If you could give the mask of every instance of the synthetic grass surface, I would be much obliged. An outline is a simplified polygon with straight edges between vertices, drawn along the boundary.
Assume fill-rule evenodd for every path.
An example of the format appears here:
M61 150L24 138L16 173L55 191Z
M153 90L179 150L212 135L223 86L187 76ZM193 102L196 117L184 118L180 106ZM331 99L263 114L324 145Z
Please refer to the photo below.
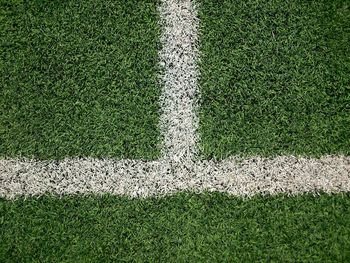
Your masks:
M305 195L294 197L279 196L275 197L265 197L257 196L251 199L234 198L221 194L194 194L182 193L171 197L143 199L131 199L111 196L97 197L51 197L21 199L14 201L0 200L0 262L108 262L114 260L121 261L212 262L227 261L252 262L256 261L301 262L346 262L350 260L350 198L349 194L327 195L323 194L319 196Z
M288 155L319 156L326 154L350 154L350 5L350 1L338 0L305 1L293 0L282 1L274 0L261 1L251 0L244 1L238 0L199 0L199 15L201 23L200 36L200 71L201 75L200 86L202 99L200 113L201 150L203 157L221 159L231 155L251 155L274 156L284 154Z
M157 10L158 0L95 1L91 0L41 1L30 1L0 0L1 37L0 94L0 156L11 157L23 156L44 159L61 159L65 157L80 156L154 159L159 155L158 139L159 105L160 87L158 83L159 15Z

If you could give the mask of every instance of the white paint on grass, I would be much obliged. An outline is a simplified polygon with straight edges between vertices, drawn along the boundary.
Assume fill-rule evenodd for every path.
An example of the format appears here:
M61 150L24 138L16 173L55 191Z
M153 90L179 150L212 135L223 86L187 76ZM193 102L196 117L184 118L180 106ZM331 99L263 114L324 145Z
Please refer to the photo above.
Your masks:
M286 193L292 195L308 192L350 192L350 157L338 156L339 157L330 156L319 159L301 158L282 156L272 159L263 158L237 159L231 159L220 162L208 161L199 161L189 166L179 164L175 166L167 160L147 162L129 160L69 159L57 162L50 161L12 160L0 160L0 197L13 198L20 195L29 196L37 196L48 192L60 195L69 194L99 194L106 193L136 197L162 196L181 191L218 191L237 196L251 196L258 193L267 194Z
M192 1L184 0L163 0L160 8L162 33L161 38L162 48L159 54L161 64L163 71L161 75L162 88L162 94L160 99L161 109L160 125L163 138L163 158L173 162L190 162L194 159L196 152L197 135L196 131L198 124L198 119L196 115L198 92L197 86L198 72L196 64L198 35L197 32L199 23L195 6Z
M199 74L196 67L198 32L198 21L196 9L191 0L163 0L160 8L163 31L161 38L162 48L159 55L163 70L161 77L163 87L160 105L162 109L160 123L163 139L163 155L160 160L147 162L138 160L82 159L68 159L61 161L43 161L12 159L0 159L0 197L9 198L20 196L37 196L48 192L60 195L67 194L99 194L106 193L136 197L159 196L187 190L199 192L204 190L225 192L237 196L249 196L260 193L267 194L276 194L280 193L297 194L308 192L350 192L350 157L342 156L326 156L319 159L284 156L269 159L259 157L246 159L232 158L220 162L195 160L196 152L198 119L196 115L198 93L197 82Z

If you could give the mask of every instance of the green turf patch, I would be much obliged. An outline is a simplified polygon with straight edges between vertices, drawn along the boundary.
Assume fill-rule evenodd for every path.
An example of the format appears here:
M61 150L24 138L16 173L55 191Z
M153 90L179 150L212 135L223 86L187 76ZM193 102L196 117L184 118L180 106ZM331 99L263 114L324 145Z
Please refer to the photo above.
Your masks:
M18 156L33 157L44 159L59 159L70 156L84 156L153 159L159 156L159 131L158 127L160 86L157 75L158 71L159 27L158 0L95 1L91 0L41 1L0 0L1 39L0 92L0 156L14 157Z
M249 0L244 1L238 0L200 0L199 15L201 20L200 43L201 58L200 67L201 78L200 85L202 100L200 115L201 153L206 158L215 157L219 159L232 155L252 155L273 156L281 154L291 154L307 156L318 156L326 154L350 154L350 5L350 1L338 0L307 1L291 0L284 1L272 0L263 1Z
M252 262L256 261L301 262L347 262L350 258L350 198L349 194L311 196L305 195L294 197L264 197L258 196L251 199L234 198L221 194L204 194L198 195L181 193L171 197L162 198L134 199L108 196L100 197L65 197L61 199L52 197L22 199L15 201L0 201L0 262L107 262L115 260L122 261L175 262L218 262L227 261Z

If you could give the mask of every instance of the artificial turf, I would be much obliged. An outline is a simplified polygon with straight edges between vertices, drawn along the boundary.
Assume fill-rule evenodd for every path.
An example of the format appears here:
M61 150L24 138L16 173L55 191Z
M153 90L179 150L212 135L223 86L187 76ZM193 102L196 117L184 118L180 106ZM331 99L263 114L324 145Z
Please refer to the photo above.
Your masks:
M143 159L156 159L159 155L159 131L158 127L160 86L158 82L159 16L157 9L159 0L120 0L116 1L106 0L97 1L91 0L38 0L34 1L16 0L0 0L1 39L0 66L0 157L26 157L42 159L61 159L65 157L79 157L83 156Z
M170 197L139 199L129 199L125 197L107 196L98 197L68 196L61 198L50 196L35 198L20 199L13 201L0 200L0 262L108 262L112 261L183 262L256 262L348 262L350 258L350 194L327 195L323 194L318 196L304 195L294 197L280 196L257 196L251 199L236 198L217 193L213 194L206 193L200 194L181 193Z
M214 158L221 159L232 155L255 156L273 156L287 154L318 157L327 154L350 154L350 19L350 0L288 0L284 1L274 0L259 1L255 0L199 0L200 34L200 88L201 92L200 123L199 129L201 140L200 150L203 158Z

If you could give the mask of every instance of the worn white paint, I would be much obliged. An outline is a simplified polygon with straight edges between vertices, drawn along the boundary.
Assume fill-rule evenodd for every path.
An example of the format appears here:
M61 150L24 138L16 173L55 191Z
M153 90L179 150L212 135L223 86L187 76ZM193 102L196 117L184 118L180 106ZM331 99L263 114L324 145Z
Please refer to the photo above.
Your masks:
M197 82L199 75L196 63L198 56L196 45L198 44L198 21L196 7L191 0L163 0L160 9L163 32L161 37L162 49L159 55L163 70L160 77L163 88L160 101L161 107L160 127L162 132L163 142L162 159L154 161L95 159L90 158L80 159L68 159L61 161L39 161L24 159L0 159L0 197L11 198L22 196L37 196L48 192L60 195L67 194L99 194L106 193L139 197L170 194L179 191L219 191L241 196L249 196L260 193L265 194L276 194L280 193L297 194L308 192L350 192L350 156L326 156L319 159L283 156L270 159L258 157L245 159L231 158L220 162L196 160L196 146L198 142L196 131L198 124L196 113L199 95Z

